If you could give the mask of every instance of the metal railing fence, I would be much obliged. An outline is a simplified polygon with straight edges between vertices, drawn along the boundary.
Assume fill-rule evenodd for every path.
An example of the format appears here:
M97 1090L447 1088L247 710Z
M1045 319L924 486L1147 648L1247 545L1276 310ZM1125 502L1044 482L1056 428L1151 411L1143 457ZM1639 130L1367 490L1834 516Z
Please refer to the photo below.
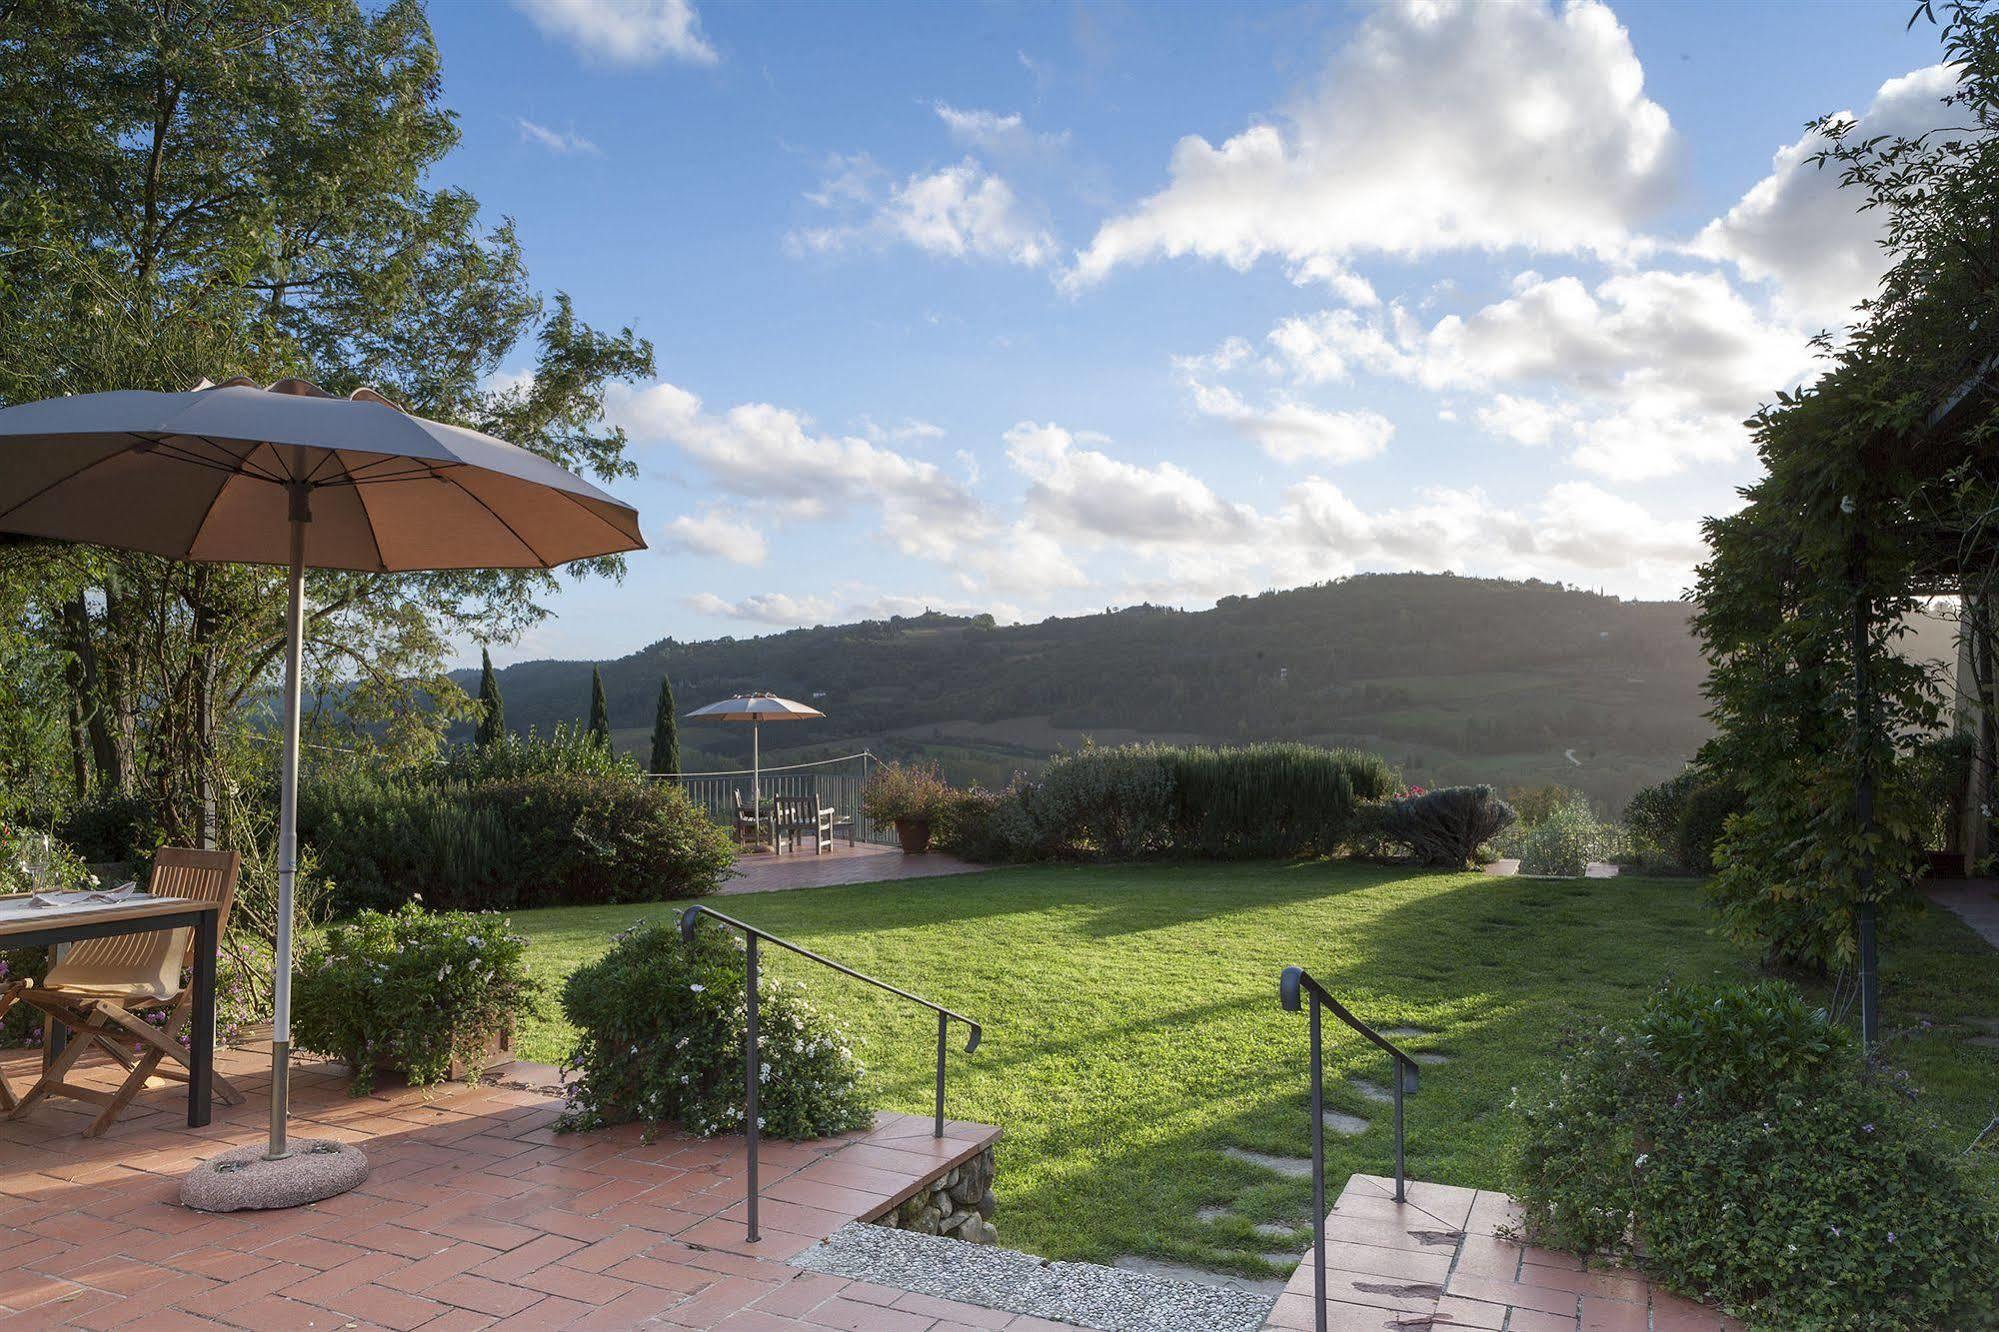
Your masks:
M744 1118L747 1159L746 1182L746 1241L758 1242L758 1167L760 1136L759 1087L761 1070L759 1022L759 943L764 940L833 970L931 1010L937 1017L937 1034L933 1137L944 1137L945 1084L948 1025L955 1020L969 1028L965 1053L975 1052L983 1038L981 1024L905 990L872 977L708 907L696 904L682 914L680 926L683 937L691 943L701 917L705 915L722 925L743 932L746 942L746 1049Z
M1286 967L1280 978L1280 1003L1286 1012L1308 1009L1310 1060L1310 1110L1312 1127L1312 1160L1314 1303L1316 1332L1327 1332L1325 1224L1326 1220L1323 1073L1321 1009L1329 1010L1343 1023L1391 1056L1393 1076L1395 1202L1405 1202L1404 1094L1418 1089L1418 1067L1412 1058L1372 1028L1358 1019L1301 967Z

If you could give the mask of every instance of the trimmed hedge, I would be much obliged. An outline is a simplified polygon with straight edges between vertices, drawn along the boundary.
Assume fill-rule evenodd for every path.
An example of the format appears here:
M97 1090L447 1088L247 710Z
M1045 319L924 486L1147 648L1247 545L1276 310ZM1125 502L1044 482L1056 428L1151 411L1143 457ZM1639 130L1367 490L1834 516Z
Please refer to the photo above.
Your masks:
M1392 794L1398 784L1394 771L1378 755L1282 742L1225 748L1136 745L1087 748L1055 757L1038 782L1018 782L1004 793L954 792L939 815L938 844L968 858L998 861L1049 858L1129 859L1152 855L1222 859L1333 854L1356 832L1362 806Z
M657 901L701 895L717 886L734 860L728 835L677 787L612 772L568 771L464 784L414 784L350 775L301 784L300 838L316 851L322 872L334 882L335 911L389 910L416 898L432 909L516 909L549 906Z

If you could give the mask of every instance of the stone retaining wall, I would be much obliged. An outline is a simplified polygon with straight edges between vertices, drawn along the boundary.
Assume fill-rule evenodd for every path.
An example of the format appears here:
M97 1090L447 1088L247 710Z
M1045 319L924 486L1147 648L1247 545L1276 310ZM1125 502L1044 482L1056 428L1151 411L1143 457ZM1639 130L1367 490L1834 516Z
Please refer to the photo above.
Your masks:
M997 1203L992 1187L996 1168L994 1150L990 1149L939 1176L896 1207L871 1222L886 1228L959 1239L967 1242L990 1245L997 1242L997 1231L992 1221Z

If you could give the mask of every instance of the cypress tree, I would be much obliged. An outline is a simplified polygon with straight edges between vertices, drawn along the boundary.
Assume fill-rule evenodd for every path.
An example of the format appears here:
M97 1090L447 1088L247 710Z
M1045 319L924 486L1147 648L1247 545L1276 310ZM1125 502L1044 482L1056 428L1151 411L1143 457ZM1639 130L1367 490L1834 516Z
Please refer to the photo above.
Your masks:
M483 711L476 733L476 745L484 749L505 735L504 703L488 651L482 647L482 670L479 697Z
M675 701L669 677L663 673L657 702L649 769L655 773L677 773L681 762L677 728Z
M590 738L606 749L610 748L612 742L607 700L599 670L593 666L590 709L587 733Z

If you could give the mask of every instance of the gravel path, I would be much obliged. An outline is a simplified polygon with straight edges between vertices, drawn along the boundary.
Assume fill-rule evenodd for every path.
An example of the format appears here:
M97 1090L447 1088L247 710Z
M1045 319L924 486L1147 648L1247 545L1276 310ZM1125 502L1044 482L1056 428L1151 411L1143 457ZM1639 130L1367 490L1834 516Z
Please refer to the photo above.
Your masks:
M1255 1332L1263 1326L1275 1301L1270 1296L1083 1263L1052 1262L1019 1252L852 1222L791 1260L794 1266L941 1298L1109 1332Z

